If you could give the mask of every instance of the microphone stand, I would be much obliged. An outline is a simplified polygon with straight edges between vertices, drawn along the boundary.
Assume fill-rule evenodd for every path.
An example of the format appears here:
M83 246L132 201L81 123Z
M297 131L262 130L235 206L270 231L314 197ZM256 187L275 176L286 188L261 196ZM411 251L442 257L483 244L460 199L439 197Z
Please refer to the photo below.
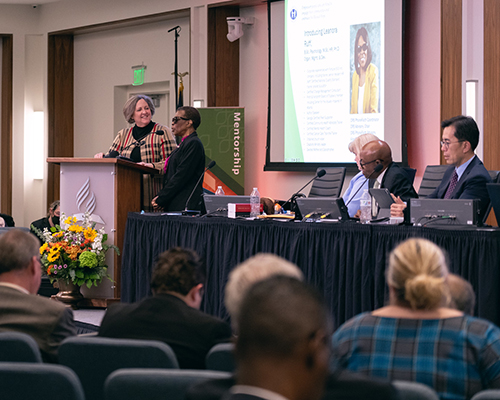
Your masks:
M290 202L292 206L295 202L295 200L298 196L299 197L300 192L313 181L316 179L325 175L326 171L324 169L319 171L318 171L316 175L301 188L296 192L282 205L282 209L284 210L284 206L288 203Z
M189 202L191 199L198 185L203 178L206 172L214 166L216 165L216 161L212 160L209 165L205 168L203 172L200 176L198 180L186 202L185 208L183 212L182 211L182 215L196 215L200 214L200 210L189 210L188 207Z
M175 31L174 48L174 68L175 82L174 80L175 88L175 98L176 110L178 107L178 39L180 30L180 26L176 26L176 27L170 29L168 32Z

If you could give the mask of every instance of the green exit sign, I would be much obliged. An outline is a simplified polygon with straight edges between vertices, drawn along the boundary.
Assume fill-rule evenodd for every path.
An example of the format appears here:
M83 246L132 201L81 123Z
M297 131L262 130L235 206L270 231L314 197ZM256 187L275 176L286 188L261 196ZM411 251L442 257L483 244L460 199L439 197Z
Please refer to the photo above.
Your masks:
M145 84L144 83L144 79L145 67L141 67L143 68L134 69L133 71L134 75L133 80L133 86L137 86Z

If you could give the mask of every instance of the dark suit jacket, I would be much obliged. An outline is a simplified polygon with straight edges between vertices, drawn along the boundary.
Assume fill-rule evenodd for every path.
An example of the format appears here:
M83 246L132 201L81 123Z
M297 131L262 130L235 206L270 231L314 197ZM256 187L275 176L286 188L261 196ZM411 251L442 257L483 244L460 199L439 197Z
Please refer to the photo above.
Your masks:
M491 183L491 177L480 159L476 155L474 157L460 178L452 194L451 199L480 199L480 220L482 220L490 202L489 195L487 190L486 183ZM444 198L452 176L455 166L450 166L446 171L440 184L427 198Z
M119 338L155 340L163 341L171 346L176 355L181 368L190 369L205 369L205 358L209 350L216 344L230 340L232 330L228 324L217 318L190 307L182 300L175 296L167 294L159 294L133 304L114 304L109 307L102 321L99 331L99 336Z
M74 323L72 309L65 307L62 303L40 296L26 294L10 287L0 286L0 331L13 331L25 333L33 337L40 348L43 360L46 362L57 362L57 353L59 345L65 338L76 335L76 329Z
M162 207L165 211L183 211L186 207L186 203L192 191L197 186L186 208L194 210L200 210L203 180L197 183L205 168L205 154L203 145L196 132L194 132L184 139L179 146L169 155L166 173L164 177L164 186L158 194L157 204Z
M338 370L330 374L327 380L323 400L357 400L362 399L379 400L395 400L399 398L396 389L388 382L384 380L377 380L351 372ZM205 381L195 385L188 389L185 398L187 400L219 400L227 395L229 389L236 384L235 378L228 378L224 379L217 379Z
M386 188L397 197L399 196L403 201L408 202L412 198L417 198L418 196L407 173L395 163L391 163L388 167L382 179L381 188ZM370 180L370 187L373 187L373 181L375 180Z

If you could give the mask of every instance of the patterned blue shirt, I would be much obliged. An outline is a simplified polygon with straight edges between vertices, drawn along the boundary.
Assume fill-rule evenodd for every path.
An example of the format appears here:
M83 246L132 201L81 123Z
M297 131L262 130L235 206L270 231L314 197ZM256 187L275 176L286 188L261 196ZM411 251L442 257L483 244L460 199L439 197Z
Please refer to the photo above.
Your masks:
M488 321L464 315L459 317L440 319L402 319L374 316L369 313L363 313L346 322L333 335L333 347L340 367L375 377L381 377L393 380L417 381L435 389L441 399L468 399L481 390L489 388L500 388L500 329Z

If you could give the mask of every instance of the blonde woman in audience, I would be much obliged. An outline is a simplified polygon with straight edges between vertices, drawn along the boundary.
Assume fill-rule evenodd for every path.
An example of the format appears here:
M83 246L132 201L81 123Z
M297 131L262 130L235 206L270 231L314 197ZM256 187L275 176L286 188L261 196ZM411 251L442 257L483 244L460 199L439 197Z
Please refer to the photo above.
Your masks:
M410 380L426 384L434 389L442 399L468 399L481 390L489 388L500 388L500 329L488 321L466 315L460 311L447 307L450 296L447 281L448 271L442 249L425 239L413 238L402 243L391 252L386 276L390 295L389 305L374 311L361 314L344 323L333 336L334 350L342 367L368 375L396 380Z

